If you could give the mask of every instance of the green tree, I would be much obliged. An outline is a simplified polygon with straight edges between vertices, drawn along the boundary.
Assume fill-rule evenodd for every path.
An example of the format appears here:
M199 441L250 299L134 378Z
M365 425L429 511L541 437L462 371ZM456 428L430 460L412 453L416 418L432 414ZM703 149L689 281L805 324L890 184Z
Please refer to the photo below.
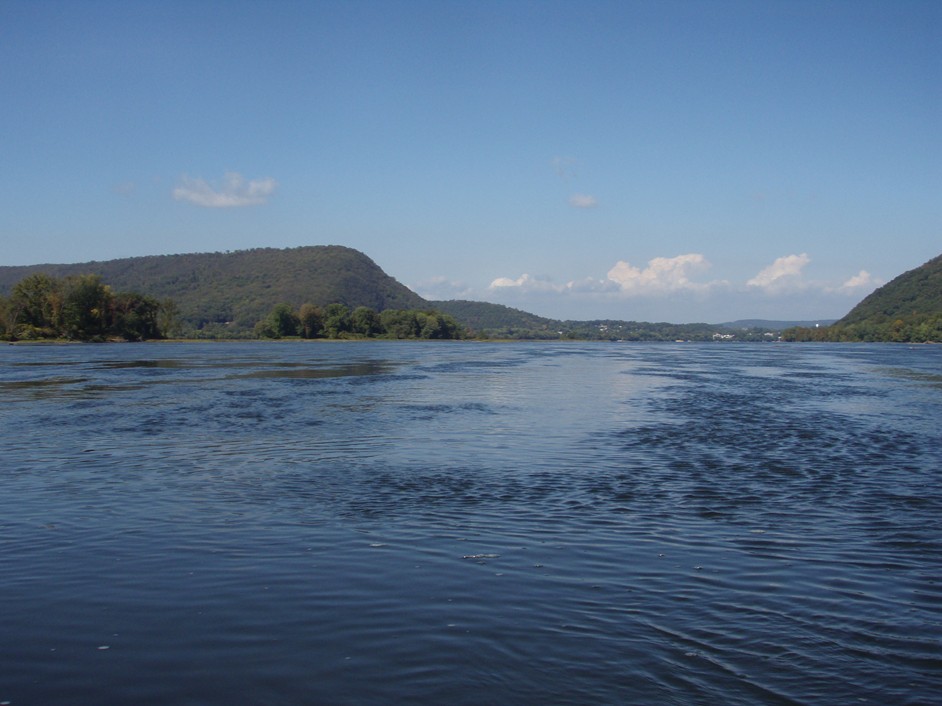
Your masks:
M141 341L161 337L158 319L160 305L155 299L132 292L124 292L113 295L112 302L111 332L129 341Z
M275 306L270 316L274 327L279 336L297 336L300 324L299 318L288 304L281 303Z
M0 335L4 340L8 340L13 336L12 323L10 319L10 300L6 297L0 296Z
M348 307L338 303L328 304L324 311L324 330L327 335L332 338L337 338L346 333L351 332L350 323L350 313Z
M257 338L267 338L274 339L279 337L272 325L270 319L266 318L256 323L253 330L254 334Z
M65 294L62 314L64 333L71 338L86 340L103 337L109 329L113 300L113 295L109 287L103 284L100 277L96 275L79 275L65 279Z
M399 339L403 339L416 338L421 330L414 310L405 310L387 309L380 314L381 323L387 335Z
M324 325L324 316L322 310L318 307L310 303L306 303L301 306L299 313L300 327L301 336L308 339L317 337L322 333Z
M10 316L14 329L19 326L26 330L34 331L41 335L55 335L60 326L63 303L61 282L44 273L38 273L25 278L14 286L10 299Z
M13 339L65 337L81 340L102 339L109 336L120 336L128 340L143 340L162 336L158 319L160 304L152 298L133 292L114 293L97 275L82 275L59 279L40 274L30 276L18 282L6 305L0 325L0 332Z
M167 298L160 302L158 314L158 327L160 332L163 337L175 338L179 337L181 330L181 325L179 317L179 311L176 302L172 299Z
M279 338L298 335L300 324L300 320L288 304L280 303L275 306L263 322L256 326L256 333L262 337Z
M364 306L359 306L350 314L350 327L352 332L358 334L366 336L373 336L382 332L383 328L379 315L371 308Z
M427 312L421 312L416 315L417 322L420 328L418 336L427 339L456 339L461 337L461 328L453 318L435 311L429 311Z

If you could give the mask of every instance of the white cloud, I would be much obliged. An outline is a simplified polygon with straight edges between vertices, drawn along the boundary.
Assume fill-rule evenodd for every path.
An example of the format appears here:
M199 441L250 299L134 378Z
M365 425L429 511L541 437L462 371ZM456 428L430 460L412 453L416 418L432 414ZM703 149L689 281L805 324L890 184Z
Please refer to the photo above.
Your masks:
M628 297L655 296L679 292L703 293L715 287L728 285L725 281L696 282L691 280L692 273L711 267L704 255L692 253L669 258L660 257L650 260L644 268L636 267L625 261L618 261L604 279L589 277L559 285L549 280L524 274L517 278L500 277L492 281L488 288L489 292L520 295L533 294L556 294L582 298L622 299Z
M870 273L865 270L861 270L858 274L846 280L841 286L838 291L855 294L859 294L863 290L871 290L883 284L883 280L873 277Z
M689 280L693 271L709 269L710 264L702 254L690 253L670 258L659 257L650 260L645 268L636 267L625 261L619 261L607 274L608 280L616 283L622 292L637 294L656 294L686 290L703 290L716 283L699 283Z
M620 286L612 280L608 279L602 280L590 277L580 280L570 281L566 286L569 291L575 293L610 293L620 291Z
M595 318L603 315L628 320L725 321L743 318L797 319L837 318L846 311L848 297L861 297L883 282L863 270L852 277L827 282L810 279L805 271L812 259L805 253L780 257L746 282L745 276L735 282L724 279L710 279L703 273L712 266L703 254L689 253L671 257L657 257L637 266L623 260L618 262L602 277L593 276L558 284L547 278L524 274L516 278L502 277L495 279L479 297L489 301L498 301L556 318Z
M221 185L215 186L202 179L194 178L184 175L172 193L174 199L189 202L199 206L211 208L225 208L264 204L275 190L277 182L271 177L246 181L239 173L230 172L225 174Z
M573 194L569 199L570 205L576 208L592 208L596 207L598 203L597 200L594 196L583 194Z
M501 277L492 281L488 288L491 290L513 290L529 292L560 292L565 290L566 286L556 285L548 280L534 277L525 273L516 279L512 279L505 277Z
M747 281L746 285L773 291L795 288L800 288L802 284L801 277L803 268L810 262L810 257L805 253L798 255L791 255L778 258L770 265L763 269L754 277Z

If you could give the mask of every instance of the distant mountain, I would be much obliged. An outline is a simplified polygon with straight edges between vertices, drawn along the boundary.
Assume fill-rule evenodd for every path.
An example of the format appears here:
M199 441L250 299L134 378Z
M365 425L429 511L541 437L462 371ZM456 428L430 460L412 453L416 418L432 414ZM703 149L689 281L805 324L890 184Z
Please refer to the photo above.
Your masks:
M97 274L115 290L133 291L159 299L174 299L181 321L197 328L209 324L233 322L236 327L249 329L279 303L287 303L296 309L305 303L321 306L339 302L350 307L367 306L375 310L428 308L426 301L388 275L368 257L359 251L341 246L307 246L289 249L268 248L229 252L151 256L75 264L53 264L0 267L0 293L7 295L15 284L25 277L40 272L56 277L83 274Z
M912 270L905 272L867 296L845 316L830 327L819 329L798 328L784 332L786 340L869 341L916 342L942 341L942 254Z

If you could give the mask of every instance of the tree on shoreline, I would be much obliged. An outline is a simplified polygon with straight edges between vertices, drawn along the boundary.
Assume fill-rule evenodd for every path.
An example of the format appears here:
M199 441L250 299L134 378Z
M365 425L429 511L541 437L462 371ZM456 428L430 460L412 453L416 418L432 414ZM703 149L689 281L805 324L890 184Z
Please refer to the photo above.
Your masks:
M942 341L942 314L926 315L915 315L893 317L885 316L847 324L839 322L827 327L813 328L796 327L783 332L783 340L791 342L897 342L922 343Z
M360 306L352 311L343 304L333 303L321 310L310 304L303 304L296 315L287 304L276 305L266 318L256 324L255 333L258 338L279 338L298 335L304 338L381 338L404 339L459 339L465 336L463 329L451 316L432 310L386 310L380 313L366 306Z
M324 315L320 308L310 303L306 303L301 306L299 311L300 329L300 335L304 338L308 339L317 337L323 331Z
M38 273L25 278L15 285L10 296L1 303L3 330L2 335L7 340L27 340L60 339L85 341L118 338L130 341L144 340L164 337L159 322L162 305L152 298L133 292L114 292L96 275L76 275L63 278L54 278L44 273Z

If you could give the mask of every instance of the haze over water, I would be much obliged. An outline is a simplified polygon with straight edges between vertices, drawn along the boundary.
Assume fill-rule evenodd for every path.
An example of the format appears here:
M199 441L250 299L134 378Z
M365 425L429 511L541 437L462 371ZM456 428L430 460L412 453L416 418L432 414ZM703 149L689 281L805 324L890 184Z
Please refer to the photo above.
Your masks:
M0 443L0 635L0 702L18 704L391 704L849 704L929 704L942 690L942 348L887 345L663 345L569 343L390 343L277 343L8 346L0 350Z

